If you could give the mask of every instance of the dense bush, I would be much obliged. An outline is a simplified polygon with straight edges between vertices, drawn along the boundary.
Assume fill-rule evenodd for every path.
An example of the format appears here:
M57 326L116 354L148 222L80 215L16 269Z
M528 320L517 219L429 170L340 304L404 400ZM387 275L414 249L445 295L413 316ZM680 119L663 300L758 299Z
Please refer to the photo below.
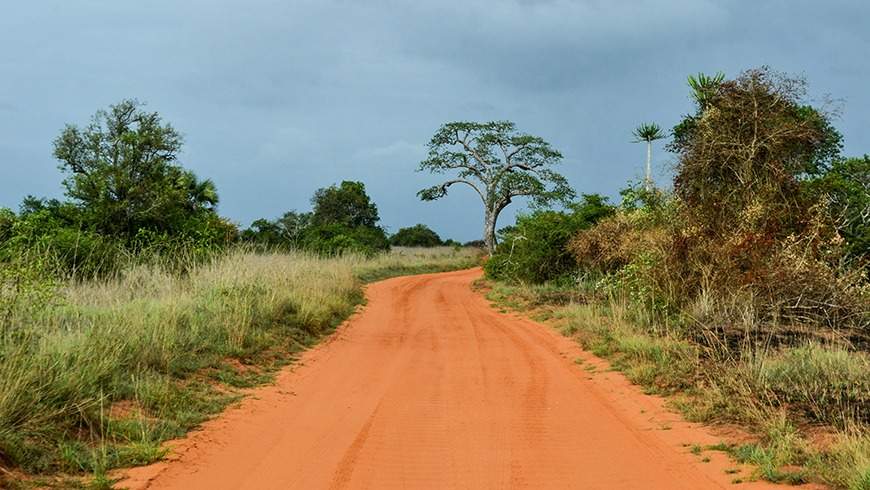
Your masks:
M866 155L861 158L837 159L831 168L805 183L806 189L814 199L821 202L827 201L840 236L845 240L845 246L849 255L860 263L866 264L870 259L870 156Z
M10 264L21 258L35 254L49 258L54 275L82 278L112 274L128 262L141 262L159 256L165 263L168 258L184 269L193 259L208 257L236 240L238 232L236 226L216 213L218 198L214 184L208 180L200 180L176 161L182 146L181 135L156 113L145 112L139 102L127 100L96 113L89 124L83 127L68 125L54 142L54 153L67 177L63 182L68 200L25 198L17 215L9 210L0 210L0 262Z
M287 249L297 249L301 247L304 232L309 226L311 218L311 213L300 213L293 211L288 211L276 220L260 219L253 221L250 227L242 232L241 237L244 241L272 247Z
M567 211L540 210L517 218L516 226L510 228L503 233L502 242L485 266L487 276L493 278L538 283L566 276L576 271L576 264L566 247L569 241L578 231L591 226L603 218L613 213L613 207L607 204L607 199L598 195L584 195L581 202L571 205Z
M442 245L443 243L439 235L424 224L418 224L414 226L399 229L395 234L390 237L390 244L394 246L415 247L430 247Z
M646 189L643 184L633 184L621 191L623 201L615 212L603 218L594 226L577 232L568 243L567 247L582 270L599 274L608 274L613 273L626 266L642 253L651 253L662 254L667 246L667 228L672 222L675 212L675 203L672 197L658 189Z
M305 232L302 242L304 249L323 254L330 255L351 252L370 254L389 249L389 242L385 233L380 227L371 227L361 226L353 228L337 223L310 226Z

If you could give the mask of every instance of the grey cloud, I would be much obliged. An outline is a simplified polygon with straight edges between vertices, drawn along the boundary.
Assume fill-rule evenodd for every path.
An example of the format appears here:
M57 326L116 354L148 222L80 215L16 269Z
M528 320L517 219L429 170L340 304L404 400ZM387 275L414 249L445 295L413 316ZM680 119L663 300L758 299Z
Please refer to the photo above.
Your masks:
M480 219L475 196L460 190L440 203L420 203L414 193L435 179L414 171L428 140L439 124L451 120L513 119L523 131L543 135L566 155L562 170L579 191L615 195L626 180L640 175L644 149L629 142L631 127L648 119L669 127L690 108L684 79L690 72L723 70L730 75L760 64L807 76L813 97L829 93L846 101L838 125L845 134L847 153L870 152L870 96L866 89L870 66L863 60L870 51L869 3L841 0L822 3L806 0L734 1L692 0L490 0L349 1L335 0L213 0L126 2L54 1L9 3L0 22L0 167L0 206L16 207L25 194L59 195L61 177L51 156L51 141L65 123L83 123L96 110L127 96L145 100L185 134L184 164L216 181L222 198L221 211L242 223L295 208L304 210L314 189L345 179L365 180L390 229L425 221L445 235L467 240L479 236ZM656 148L655 160L660 179L667 179L673 157ZM522 207L512 207L503 225Z

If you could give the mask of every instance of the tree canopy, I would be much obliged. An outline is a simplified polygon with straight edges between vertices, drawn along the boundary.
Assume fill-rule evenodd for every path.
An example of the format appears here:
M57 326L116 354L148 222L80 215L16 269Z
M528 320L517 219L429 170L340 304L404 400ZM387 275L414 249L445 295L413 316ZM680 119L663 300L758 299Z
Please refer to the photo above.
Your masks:
M444 244L439 235L424 224L418 224L411 227L400 228L395 234L390 237L390 244L394 246L415 247L431 247Z
M132 237L142 229L160 232L176 232L185 227L188 220L203 213L212 214L218 202L218 196L214 184L209 180L199 180L192 172L181 167L177 161L182 145L182 136L155 112L146 112L138 101L125 100L105 110L98 111L87 126L68 125L54 142L54 155L60 162L59 168L68 174L64 182L67 196L79 203L86 212L88 220L98 231L108 234Z
M317 190L311 200L313 208L311 220L313 225L340 224L351 228L364 227L375 227L380 219L377 208L368 195L362 182L348 181L342 181L339 186L334 185Z

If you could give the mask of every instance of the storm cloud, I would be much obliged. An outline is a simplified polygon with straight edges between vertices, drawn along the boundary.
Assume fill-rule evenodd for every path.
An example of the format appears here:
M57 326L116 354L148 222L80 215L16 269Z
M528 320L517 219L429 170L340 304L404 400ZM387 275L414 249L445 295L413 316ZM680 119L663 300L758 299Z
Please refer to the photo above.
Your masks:
M51 155L51 141L67 123L84 124L95 111L127 97L144 101L186 135L182 164L215 181L221 196L221 213L245 225L257 217L274 217L289 209L307 209L313 190L344 179L363 180L380 208L384 225L393 230L424 221L445 236L466 240L479 237L483 214L471 193L458 189L440 203L420 203L414 192L436 180L414 171L433 132L445 121L511 119L524 131L543 136L566 155L561 169L578 191L614 196L627 180L641 176L644 149L631 143L631 130L641 121L655 121L668 128L691 109L685 80L688 73L724 71L729 76L760 65L807 77L813 98L836 97L843 112L835 124L844 133L846 154L870 153L870 61L870 3L860 1L746 0L597 1L539 0L461 1L273 1L18 1L4 0L0 26L0 206L16 208L25 195L60 196L62 178ZM667 180L674 158L658 147L654 156L658 179ZM521 205L504 214L500 224L508 224Z

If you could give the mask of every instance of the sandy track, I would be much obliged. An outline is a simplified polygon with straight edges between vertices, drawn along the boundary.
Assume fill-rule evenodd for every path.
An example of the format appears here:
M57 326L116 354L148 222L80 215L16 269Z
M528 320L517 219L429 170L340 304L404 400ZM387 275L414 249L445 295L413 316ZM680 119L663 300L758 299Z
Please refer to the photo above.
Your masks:
M469 286L480 270L395 278L368 286L368 305L327 341L304 355L302 363L281 373L275 385L253 391L254 396L204 425L203 429L174 444L170 460L128 472L122 487L164 489L319 489L323 488L418 489L483 488L623 489L638 488L687 489L767 487L762 483L733 485L725 469L734 466L716 452L708 464L689 452L685 444L710 444L720 440L704 429L686 423L663 408L661 400L641 394L616 373L591 374L573 361L579 357L600 368L603 364L545 326L495 310Z

